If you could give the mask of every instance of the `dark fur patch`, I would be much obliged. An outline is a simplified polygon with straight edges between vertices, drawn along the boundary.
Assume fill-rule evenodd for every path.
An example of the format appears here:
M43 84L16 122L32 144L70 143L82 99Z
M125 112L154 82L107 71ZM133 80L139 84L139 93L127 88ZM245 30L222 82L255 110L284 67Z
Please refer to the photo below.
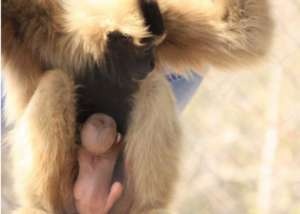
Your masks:
M76 76L75 81L78 87L77 92L78 100L77 109L78 115L77 119L80 124L84 122L91 114L101 112L111 116L116 120L118 127L118 131L125 135L128 118L132 108L132 97L139 87L139 82L147 76L154 68L153 45L139 47L135 46L131 38L123 36L120 32L114 32L109 35L106 53L103 62L99 64L95 63L90 69L80 73Z
M110 33L104 60L100 63L95 62L93 66L89 66L89 69L83 72L79 72L81 75L76 76L76 84L79 86L77 90L78 102L77 108L78 114L77 120L81 125L91 114L100 112L110 115L116 120L118 127L118 131L125 135L128 118L132 108L132 96L138 89L140 80L144 79L148 73L152 71L155 65L154 59L152 39L145 40L146 44L142 47L138 47L134 45L131 37L127 37L118 32ZM163 35L164 29L163 19L156 1L150 0L140 0L139 2L142 14L145 20L145 24L149 27L149 31L154 35Z

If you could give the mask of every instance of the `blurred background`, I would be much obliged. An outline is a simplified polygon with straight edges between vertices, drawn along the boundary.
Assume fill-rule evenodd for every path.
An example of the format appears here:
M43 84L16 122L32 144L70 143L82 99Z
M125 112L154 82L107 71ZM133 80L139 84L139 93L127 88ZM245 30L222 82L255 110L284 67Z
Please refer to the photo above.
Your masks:
M300 214L300 0L271 0L275 27L274 40L270 53L260 66L231 73L217 71L212 69L206 74L198 92L181 117L185 132L186 146L183 175L178 196L174 205L179 214L242 214L246 213L277 214Z

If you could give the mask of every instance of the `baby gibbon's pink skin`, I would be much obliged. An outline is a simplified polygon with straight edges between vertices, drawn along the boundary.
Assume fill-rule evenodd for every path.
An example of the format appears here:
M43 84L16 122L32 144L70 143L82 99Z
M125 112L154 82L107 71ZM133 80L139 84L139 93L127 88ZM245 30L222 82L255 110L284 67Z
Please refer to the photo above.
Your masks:
M120 135L117 134L115 121L112 118L102 114L95 114L90 117L84 125L81 133L82 147L79 151L78 157L79 165L79 173L74 188L74 195L76 203L76 207L80 214L104 214L108 212L121 195L124 186L118 182L111 184L114 167L121 147L120 143L121 139Z
M102 154L107 152L117 140L117 138L120 138L120 134L117 134L117 129L115 121L110 117L104 114L95 114L88 118L88 119L83 126L81 132L81 139L82 145L86 150L95 155L102 155Z

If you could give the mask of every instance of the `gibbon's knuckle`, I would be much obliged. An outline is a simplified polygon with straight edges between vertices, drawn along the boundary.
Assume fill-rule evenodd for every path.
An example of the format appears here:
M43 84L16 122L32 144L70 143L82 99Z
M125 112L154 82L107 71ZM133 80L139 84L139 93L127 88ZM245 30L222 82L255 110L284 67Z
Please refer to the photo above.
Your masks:
M156 0L139 0L140 8L143 16L145 20L144 19L146 26L150 27L149 28L149 31L154 35L158 36L163 34L165 31L165 29L162 15L160 11L159 6Z

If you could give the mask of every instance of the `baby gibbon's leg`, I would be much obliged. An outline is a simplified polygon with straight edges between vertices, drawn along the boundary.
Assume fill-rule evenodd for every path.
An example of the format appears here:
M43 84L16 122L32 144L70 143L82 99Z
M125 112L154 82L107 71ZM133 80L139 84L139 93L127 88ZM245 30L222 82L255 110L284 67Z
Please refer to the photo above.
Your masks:
M174 186L178 176L179 161L181 146L180 131L172 95L168 83L163 75L153 72L142 84L140 90L135 98L135 106L131 115L130 126L125 141L126 145L125 152L125 157L127 165L127 180L124 197L115 208L114 213L122 213L122 207L129 203L128 197L132 194L133 199L130 214L163 213L167 211L169 203L172 197Z
M28 214L37 213L49 213L53 214L68 213L76 213L73 209L72 188L75 172L76 161L75 126L75 109L74 86L70 79L63 71L56 70L46 72L40 81L34 94L26 108L23 115L18 122L13 132L13 148L12 152L14 163L14 173L16 193L20 200L20 209L16 213Z

